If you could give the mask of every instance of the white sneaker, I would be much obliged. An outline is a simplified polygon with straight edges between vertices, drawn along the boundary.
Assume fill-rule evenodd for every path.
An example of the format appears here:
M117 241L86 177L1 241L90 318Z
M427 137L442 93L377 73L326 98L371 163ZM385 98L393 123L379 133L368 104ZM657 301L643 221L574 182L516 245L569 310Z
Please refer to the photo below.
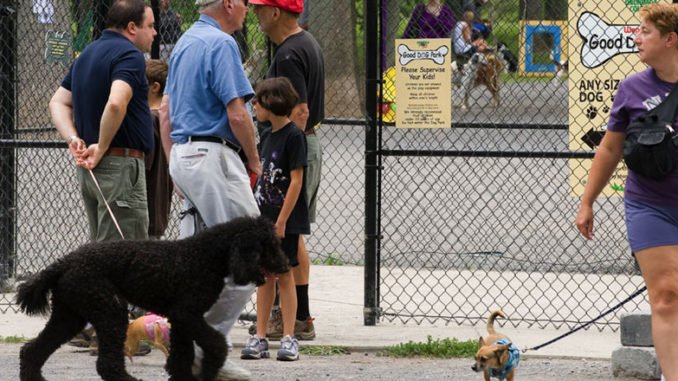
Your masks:
M242 367L227 359L222 367L219 371L215 380L216 381L249 381L251 377L251 372ZM192 372L194 376L199 377L201 370L201 364L202 360L196 356L192 368Z

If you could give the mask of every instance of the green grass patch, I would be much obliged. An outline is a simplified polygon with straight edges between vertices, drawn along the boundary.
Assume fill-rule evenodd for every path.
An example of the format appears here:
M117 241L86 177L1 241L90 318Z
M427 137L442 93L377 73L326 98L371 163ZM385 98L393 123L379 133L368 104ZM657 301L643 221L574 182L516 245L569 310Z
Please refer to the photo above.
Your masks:
M398 357L419 357L442 358L472 358L478 350L478 341L474 340L460 341L455 338L449 338L433 340L429 334L425 343L411 341L387 347L383 353L385 356Z
M30 340L29 339L23 336L12 336L4 337L0 336L0 343L7 343L9 344L24 343Z
M346 355L350 354L349 348L339 346L317 345L312 345L308 346L304 345L299 347L299 353L302 354L312 356L325 356L342 355Z
M345 262L340 258L330 255L329 256L322 258L315 258L312 262L313 264L318 265L336 266L340 266L345 265Z

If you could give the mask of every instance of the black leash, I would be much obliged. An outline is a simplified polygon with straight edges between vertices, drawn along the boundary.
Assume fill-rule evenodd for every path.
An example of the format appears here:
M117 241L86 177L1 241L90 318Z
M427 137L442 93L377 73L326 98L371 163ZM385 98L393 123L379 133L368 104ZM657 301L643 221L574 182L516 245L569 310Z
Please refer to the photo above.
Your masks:
M578 331L589 326L598 320L611 313L623 306L623 305L642 293L648 288L645 286L636 291L624 300L619 303L595 318L574 329L551 340L547 342L534 347L523 349L522 353L533 350L537 350L553 343Z

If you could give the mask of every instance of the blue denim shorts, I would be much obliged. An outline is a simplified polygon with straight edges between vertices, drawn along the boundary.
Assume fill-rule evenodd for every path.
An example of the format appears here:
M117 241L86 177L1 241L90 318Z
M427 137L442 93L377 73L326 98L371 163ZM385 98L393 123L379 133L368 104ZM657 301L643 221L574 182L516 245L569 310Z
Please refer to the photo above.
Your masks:
M678 205L662 205L652 204L641 201L624 199L625 211L625 218L629 243L634 253L649 248L660 246L678 245Z

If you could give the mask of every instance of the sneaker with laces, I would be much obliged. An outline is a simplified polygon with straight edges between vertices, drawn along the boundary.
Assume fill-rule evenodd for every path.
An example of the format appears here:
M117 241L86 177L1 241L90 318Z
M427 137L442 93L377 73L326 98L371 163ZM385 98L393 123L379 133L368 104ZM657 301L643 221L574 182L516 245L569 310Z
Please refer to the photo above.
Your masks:
M269 358L270 356L268 340L265 338L260 338L256 335L252 335L249 339L245 347L241 352L241 359L254 359Z
M288 335L283 337L281 341L280 349L277 354L277 360L282 361L295 361L299 359L299 351L298 342L296 338Z
M251 373L247 370L239 366L233 362L227 359L222 367L219 371L215 380L216 381L249 381L251 378ZM202 359L197 356L194 359L192 368L192 372L194 376L199 377L201 371L201 367Z
M266 337L273 339L281 339L283 336L283 324L281 310L278 308L274 308L271 313L271 316L268 322L266 330Z
M296 320L295 323L294 333L295 337L299 340L313 340L316 336L313 322L314 318L310 317L304 321Z

